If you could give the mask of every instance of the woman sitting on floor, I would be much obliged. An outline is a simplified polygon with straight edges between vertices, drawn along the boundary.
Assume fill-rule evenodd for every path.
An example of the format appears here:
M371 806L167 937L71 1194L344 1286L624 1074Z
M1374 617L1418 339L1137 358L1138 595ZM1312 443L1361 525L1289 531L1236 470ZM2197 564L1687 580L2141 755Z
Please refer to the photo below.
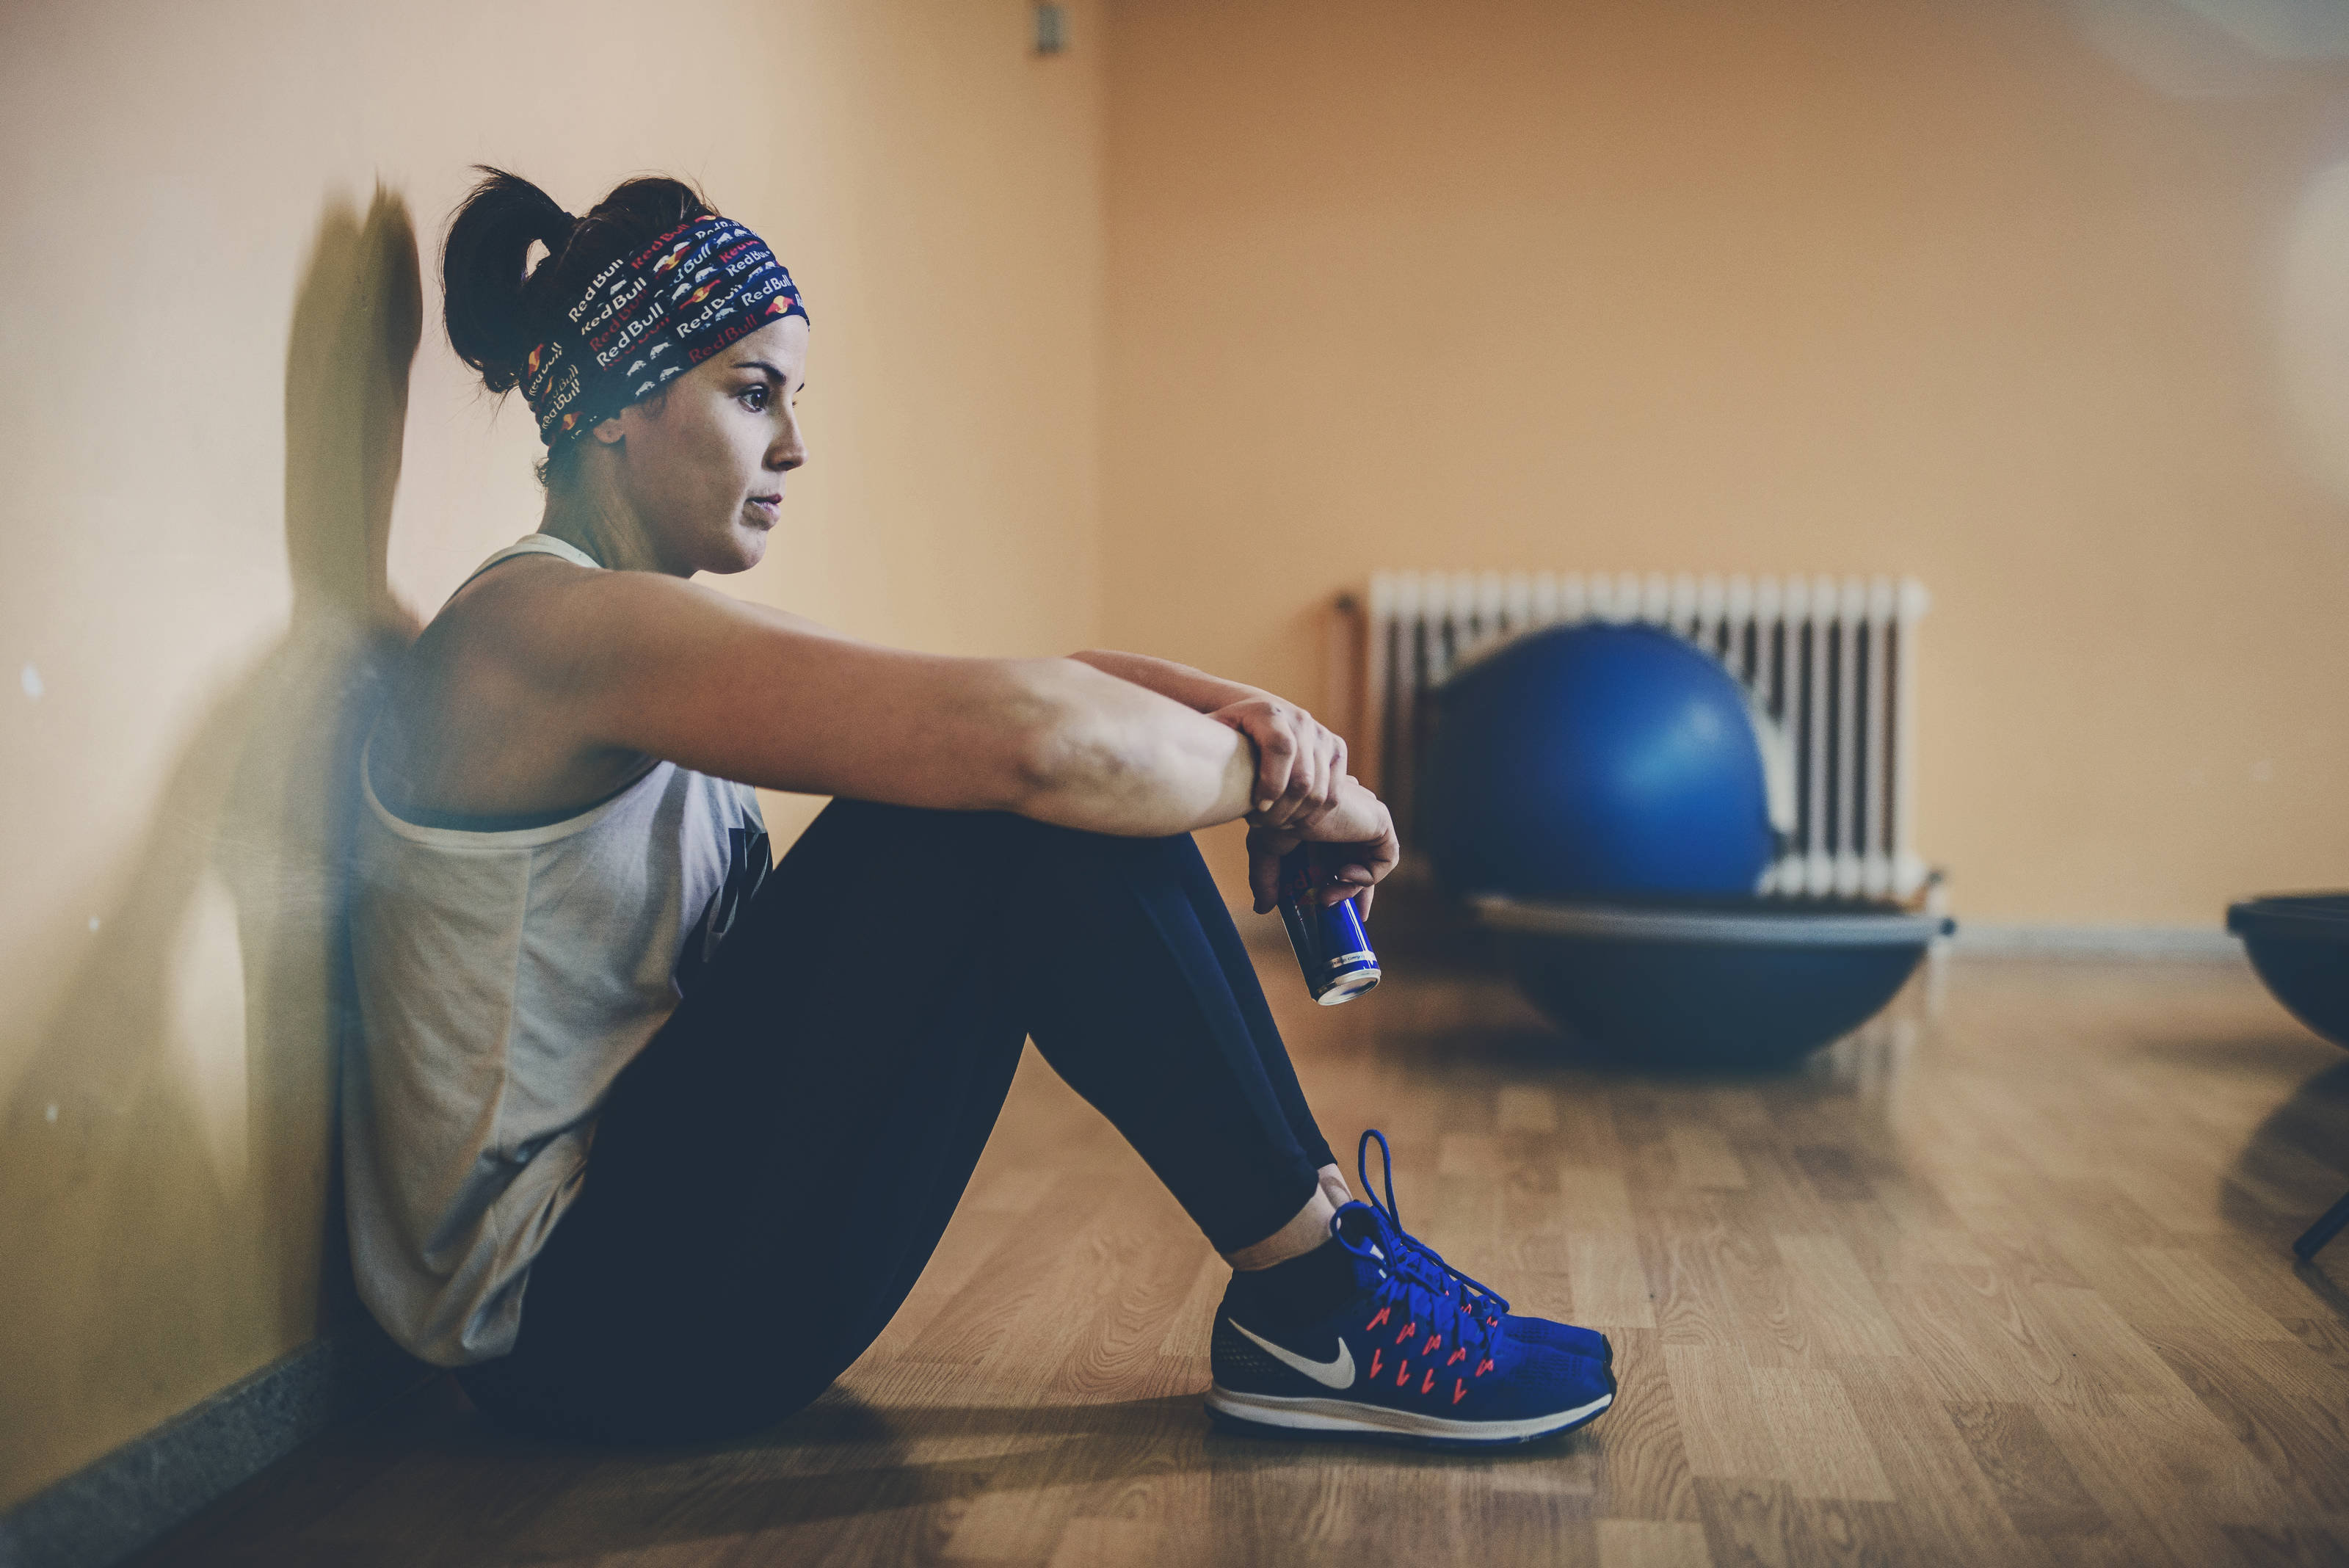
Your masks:
M810 327L792 281L758 237L669 179L631 180L578 220L523 180L488 171L448 232L443 267L450 341L495 393L521 388L549 448L539 530L491 557L444 606L409 653L367 747L352 927L364 1034L344 1079L348 1210L362 1294L397 1340L457 1376L491 1417L526 1430L619 1441L704 1439L769 1425L814 1399L881 1332L934 1251L990 1132L1026 1040L1136 1148L1236 1271L1213 1329L1213 1412L1264 1430L1454 1442L1513 1442L1571 1428L1605 1409L1615 1389L1600 1335L1507 1312L1349 1191L1312 1116L1191 830L1247 816L1255 895L1268 908L1277 858L1302 840L1318 845L1327 899L1370 898L1399 854L1387 810L1346 772L1343 742L1290 703L1157 659L1102 652L1054 659L950 659L871 645L695 584L758 563L804 449L794 416ZM752 785L836 797L772 867Z

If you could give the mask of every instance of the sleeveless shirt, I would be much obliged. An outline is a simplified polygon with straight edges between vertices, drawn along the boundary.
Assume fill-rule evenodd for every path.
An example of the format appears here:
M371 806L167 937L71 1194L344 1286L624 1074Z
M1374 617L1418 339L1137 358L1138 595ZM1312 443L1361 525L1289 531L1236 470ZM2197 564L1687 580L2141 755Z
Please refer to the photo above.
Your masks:
M614 796L554 824L499 831L422 826L393 815L377 796L363 756L351 891L351 939L359 1019L341 1078L347 1215L358 1291L378 1321L409 1352L443 1366L476 1362L510 1351L518 1333L530 1263L583 1185L599 1105L616 1075L662 1025L768 867L768 842L753 790L663 762ZM558 539L535 534L490 557L481 570L520 553L544 553L594 568L598 563Z

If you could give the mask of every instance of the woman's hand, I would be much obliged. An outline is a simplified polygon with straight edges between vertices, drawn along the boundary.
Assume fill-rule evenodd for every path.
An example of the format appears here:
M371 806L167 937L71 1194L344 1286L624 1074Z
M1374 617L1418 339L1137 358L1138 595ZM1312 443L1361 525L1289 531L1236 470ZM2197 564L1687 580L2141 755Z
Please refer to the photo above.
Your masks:
M1268 913L1278 903L1279 861L1301 842L1326 846L1314 851L1315 868L1322 883L1314 895L1326 906L1352 897L1360 915L1368 918L1375 888L1400 863L1400 846L1387 806L1351 776L1341 775L1329 808L1303 827L1278 828L1252 819L1247 839L1250 858L1249 879L1257 913Z
M1247 736L1258 752L1257 792L1249 817L1250 825L1312 836L1302 830L1332 809L1344 782L1348 757L1346 742L1299 707L1268 694L1257 694L1208 712L1208 716Z

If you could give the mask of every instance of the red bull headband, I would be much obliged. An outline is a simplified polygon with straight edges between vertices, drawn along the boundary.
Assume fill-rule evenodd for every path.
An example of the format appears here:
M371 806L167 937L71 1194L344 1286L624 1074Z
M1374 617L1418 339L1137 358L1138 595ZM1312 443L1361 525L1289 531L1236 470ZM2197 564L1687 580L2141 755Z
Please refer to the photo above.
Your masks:
M706 214L668 232L640 251L601 268L550 337L530 352L522 388L548 447L576 438L749 333L788 316L808 317L789 274L755 234L731 220Z

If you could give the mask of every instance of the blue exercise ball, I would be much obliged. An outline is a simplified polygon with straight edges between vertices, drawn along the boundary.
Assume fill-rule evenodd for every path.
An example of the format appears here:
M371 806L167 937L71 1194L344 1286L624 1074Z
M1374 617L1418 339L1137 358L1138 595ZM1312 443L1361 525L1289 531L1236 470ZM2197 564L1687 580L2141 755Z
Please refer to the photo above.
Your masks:
M1440 879L1455 891L1511 893L1541 898L1590 894L1707 898L1753 894L1775 848L1762 738L1744 689L1718 660L1671 632L1640 625L1582 625L1526 636L1465 668L1435 692L1436 725L1423 779L1421 826Z

